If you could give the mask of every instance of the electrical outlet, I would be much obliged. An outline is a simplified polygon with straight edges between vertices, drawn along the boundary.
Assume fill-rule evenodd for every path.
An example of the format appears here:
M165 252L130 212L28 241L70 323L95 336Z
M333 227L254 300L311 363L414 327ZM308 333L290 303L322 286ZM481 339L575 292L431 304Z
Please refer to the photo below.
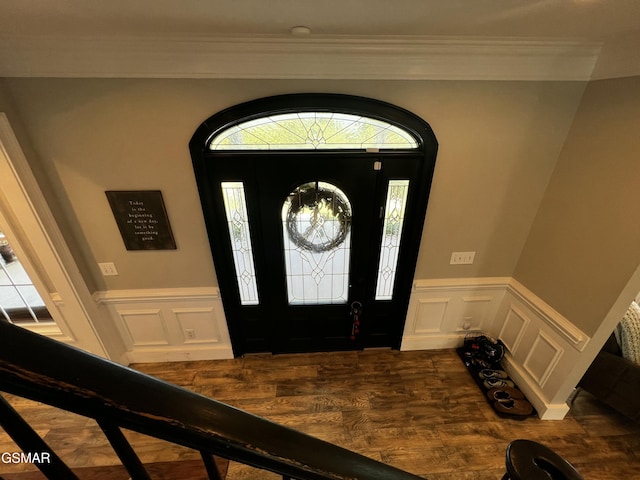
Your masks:
M476 252L453 252L451 256L450 264L473 264Z
M119 275L114 263L110 262L106 263L98 263L98 265L104 277L105 276L115 276Z
M469 316L467 316L463 318L462 329L466 331L470 330L471 328L473 318Z

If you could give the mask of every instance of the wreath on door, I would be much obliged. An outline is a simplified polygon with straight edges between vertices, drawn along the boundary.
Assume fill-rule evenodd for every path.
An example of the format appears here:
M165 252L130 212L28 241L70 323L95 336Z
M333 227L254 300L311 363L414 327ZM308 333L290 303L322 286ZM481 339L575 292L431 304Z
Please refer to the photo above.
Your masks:
M337 188L329 184L321 182L313 182L299 186L289 195L288 202L289 203L285 218L287 232L291 241L297 246L303 250L319 253L333 250L344 242L350 230L352 216L349 202L345 195Z

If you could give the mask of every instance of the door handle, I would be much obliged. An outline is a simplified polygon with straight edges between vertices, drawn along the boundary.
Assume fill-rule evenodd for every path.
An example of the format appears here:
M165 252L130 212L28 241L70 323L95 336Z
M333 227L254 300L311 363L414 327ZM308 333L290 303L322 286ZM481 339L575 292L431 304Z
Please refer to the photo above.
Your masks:
M361 319L360 318L362 310L362 303L358 301L353 301L351 304L351 309L350 314L352 317L352 329L350 337L351 341L356 341L357 336L360 332Z

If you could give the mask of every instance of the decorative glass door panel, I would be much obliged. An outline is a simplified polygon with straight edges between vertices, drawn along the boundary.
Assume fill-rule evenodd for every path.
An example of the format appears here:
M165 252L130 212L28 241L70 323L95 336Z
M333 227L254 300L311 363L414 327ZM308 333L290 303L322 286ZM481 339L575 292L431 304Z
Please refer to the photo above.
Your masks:
M343 113L317 111L313 112L287 113L250 120L231 127L213 137L208 146L209 150L303 150L384 148L389 149L416 149L419 145L410 133L387 122L362 116Z
M380 250L375 300L391 300L393 295L402 234L409 186L409 180L390 180L388 184L384 215L384 220Z
M292 305L346 304L348 300L349 266L351 243L351 205L345 194L334 185L323 182L311 182L299 186L287 197L282 209L282 222L288 301Z
M260 221L252 231L259 231L264 254L258 265L258 284L264 309L263 319L268 320L271 326L273 351L278 352L360 349L366 326L361 329L363 333L355 340L350 340L353 324L350 306L352 302L359 301L373 309L373 305L362 298L374 287L369 277L374 242L370 242L379 221L375 201L378 175L369 159L361 160L349 156L317 155L312 158L294 154L290 155L274 155L273 160L278 163L278 169L273 169L261 156L252 166L257 179L256 215L250 210L250 219L259 216Z
M221 186L228 229L233 255L233 260L241 305L255 305L259 303L251 238L245 196L244 186L242 182L222 182Z

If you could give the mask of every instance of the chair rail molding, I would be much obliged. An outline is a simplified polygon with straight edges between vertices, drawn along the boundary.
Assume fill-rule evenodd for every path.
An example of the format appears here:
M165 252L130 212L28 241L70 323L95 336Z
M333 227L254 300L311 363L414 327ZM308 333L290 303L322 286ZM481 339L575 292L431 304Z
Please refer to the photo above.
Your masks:
M511 279L508 286L509 293L522 302L526 307L537 315L556 331L559 334L563 336L566 341L579 351L583 351L588 340L588 336L558 312L519 282L515 279Z
M94 300L100 305L106 308L117 327L126 346L126 353L121 360L124 363L225 359L234 358L219 290L215 287L195 287L189 288L138 289L99 291L94 294Z

